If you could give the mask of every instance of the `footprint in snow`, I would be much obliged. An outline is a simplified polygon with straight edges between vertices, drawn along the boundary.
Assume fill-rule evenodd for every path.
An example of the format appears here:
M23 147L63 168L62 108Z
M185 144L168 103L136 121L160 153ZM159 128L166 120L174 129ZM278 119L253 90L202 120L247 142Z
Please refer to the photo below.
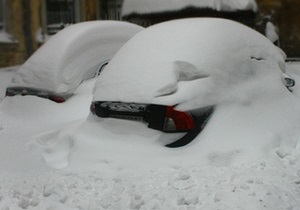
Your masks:
M56 132L51 132L44 134L41 135L36 138L36 144L40 150L41 153L43 157L49 166L55 168L55 169L59 169L63 168L67 166L69 162L69 158L70 150L72 146L72 141L69 135L63 135L58 131L54 131Z

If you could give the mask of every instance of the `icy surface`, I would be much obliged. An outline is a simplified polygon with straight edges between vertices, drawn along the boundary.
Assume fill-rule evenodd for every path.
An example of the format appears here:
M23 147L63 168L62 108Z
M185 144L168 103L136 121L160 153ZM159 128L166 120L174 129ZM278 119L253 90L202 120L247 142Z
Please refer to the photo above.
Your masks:
M167 0L161 1L163 0L124 0L122 8L122 16L128 15L132 13L143 14L163 12L170 11L178 10L193 6L193 7L208 8L213 9L219 11L227 11L246 10L250 10L257 11L257 5L255 0L200 0L202 1L196 0Z
M68 27L53 36L40 48L22 65L17 73L13 78L11 86L23 86L49 90L58 93L73 93L77 87L91 70L98 65L110 60L123 44L127 42L131 37L142 29L142 27L129 23L113 21L90 21L76 24Z

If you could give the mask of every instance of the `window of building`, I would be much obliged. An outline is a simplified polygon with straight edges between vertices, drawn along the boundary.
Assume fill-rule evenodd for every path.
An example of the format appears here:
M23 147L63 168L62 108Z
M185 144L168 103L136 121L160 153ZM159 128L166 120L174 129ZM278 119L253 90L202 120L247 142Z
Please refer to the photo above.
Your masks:
M73 23L78 22L78 13L77 15L78 7L78 1L76 0L46 0L46 16L47 32L50 36L56 33L62 29L66 26Z
M121 9L123 1L124 0L101 0L100 5L100 18L104 20L120 20L121 18Z

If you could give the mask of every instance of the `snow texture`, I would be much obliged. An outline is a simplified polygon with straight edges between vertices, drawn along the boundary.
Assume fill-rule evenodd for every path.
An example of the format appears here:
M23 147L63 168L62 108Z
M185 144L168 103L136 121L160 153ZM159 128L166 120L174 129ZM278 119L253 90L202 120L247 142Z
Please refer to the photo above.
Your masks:
M279 39L277 32L277 30L273 23L269 22L267 22L265 32L267 38L269 38L271 42L276 43L274 42L278 41L278 37Z
M300 205L300 173L299 126L300 95L286 91L278 92L277 87L266 100L257 100L255 105L238 103L220 107L206 131L196 142L187 147L176 149L166 149L162 145L171 135L151 130L141 123L116 120L101 120L91 117L87 120L89 104L92 98L91 92L96 79L92 79L81 84L71 99L62 105L41 98L30 96L5 97L0 104L0 172L0 208L12 210L65 209L220 209L298 209ZM289 64L289 73L293 78L295 73L300 75L300 65ZM13 76L0 69L1 84ZM296 82L300 83L299 76ZM266 79L262 76L259 80ZM275 87L280 85L275 83Z
M185 1L179 0L162 0L164 1L158 0L124 0L122 8L122 16L125 16L134 13L140 14L144 14L164 12L180 10L189 7L210 8L219 11L227 11L248 10L257 11L257 5L255 0L183 0Z
M94 90L94 101L121 101L143 103L151 103L171 105L180 104L180 108L190 109L218 103L225 100L250 100L248 95L243 96L235 93L243 86L252 85L247 79L269 73L264 68L273 68L278 75L274 74L274 79L281 81L279 64L284 63L285 54L265 37L257 32L243 25L233 21L215 18L192 18L166 22L152 26L139 33L123 46L107 66L97 81ZM256 84L253 88L259 89L261 84Z
M253 44L250 39L258 43L248 50L251 56L254 50L260 56L255 59L238 60L245 54L228 51L236 59L238 69L228 68L234 63L227 54L220 56L217 51L204 58L218 66L230 64L224 71L207 71L191 60L177 59L171 66L170 76L164 74L165 68L153 72L158 80L166 83L160 93L166 91L170 77L178 84L176 92L170 94L170 101L183 100L187 102L189 96L194 102L187 105L198 105L202 103L202 91L212 87L213 95L219 93L216 111L201 134L190 144L182 148L172 149L163 146L184 134L171 134L149 129L144 123L114 119L99 119L89 114L89 107L93 97L92 90L96 82L96 78L82 82L67 102L58 104L49 100L33 96L1 97L0 108L0 210L36 210L45 209L52 210L141 209L273 209L300 209L300 203L300 77L300 63L284 63L280 65L287 75L297 81L292 93L283 85L277 61L283 60L281 53L258 36L253 36L251 31L246 30L248 39L243 42ZM131 74L128 82L135 86L135 77L142 77L144 71L148 75L147 62L137 75L126 67L132 62L127 61L118 72L124 77L123 70ZM0 70L0 80L1 96L4 96L5 86L12 76L15 66ZM143 55L130 53L132 61L143 62ZM209 47L205 52L199 51L195 54L192 47L191 56L197 57L212 52ZM187 52L178 40L178 56ZM229 32L224 29L231 26L223 22L217 27L224 27L223 34ZM148 94L146 83L138 87ZM135 41L140 37L144 39L147 33L136 35ZM154 27L148 33L156 39ZM158 57L154 51L150 60L155 61ZM217 49L222 50L223 44L216 43ZM116 84L116 90L128 94L122 90ZM243 41L237 39L235 45L239 45ZM127 51L133 43L123 47ZM123 51L115 62L120 62ZM242 27L235 28L243 34ZM165 67L155 62L155 67ZM147 83L154 83L151 76ZM166 54L159 54L163 57L169 58ZM229 33L226 38L230 38L233 34ZM228 49L226 41L223 48ZM168 40L174 36L177 40L176 32ZM162 33L162 39L168 44ZM162 44L161 49L166 50ZM186 68L186 72L181 69Z
M0 30L0 43L17 43L16 39L11 35L6 32L2 30Z
M26 61L20 68L16 75L13 77L11 86L23 86L44 89L58 93L72 93L84 79L88 77L89 71L95 69L98 65L109 61L120 48L125 43L135 34L143 28L130 23L114 21L92 21L75 24L66 28L53 36Z

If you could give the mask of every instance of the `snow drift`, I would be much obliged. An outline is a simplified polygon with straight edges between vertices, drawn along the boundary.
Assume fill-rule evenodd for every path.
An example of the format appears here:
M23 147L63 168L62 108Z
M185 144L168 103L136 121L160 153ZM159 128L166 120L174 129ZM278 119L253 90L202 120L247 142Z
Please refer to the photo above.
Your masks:
M263 159L284 158L298 147L299 126L298 126L300 106L299 100L286 88L282 81L285 68L285 54L264 36L245 26L229 20L209 18L197 18L172 21L159 24L148 28L136 35L120 49L97 80L94 89L94 96L93 101L113 101L175 105L178 110L191 110L210 105L216 105L215 112L202 132L191 144L183 148L171 151L162 146L180 138L177 136L149 130L146 125L113 119L100 119L95 122L91 116L78 134L72 137L79 142L87 135L92 142L102 139L101 143L107 146L96 149L105 157L109 156L108 148L116 154L121 154L116 145L123 144L120 150L125 150L129 153L135 153L134 157L145 153L147 160L147 164L154 166L155 162L173 160L180 162L183 158L186 165L194 165L211 164L217 166L233 166L237 164L245 164ZM129 157L130 162L115 155L110 157L114 163L127 164L135 161ZM156 158L149 154L149 150L156 150L160 155ZM109 140L110 133L114 136L113 141ZM137 152L131 150L133 144L135 149L139 148ZM124 139L125 133L131 136ZM148 131L153 133L145 135Z
M263 66L270 65L281 83L281 67L284 71L285 54L264 36L250 28L233 21L215 18L191 18L171 21L155 25L144 30L127 42L113 58L97 81L94 90L94 101L118 101L144 103L156 103L168 105L185 104L191 108L201 107L200 102L210 105L221 100L224 95L229 94L237 87L247 84L248 78L260 74L264 74ZM194 99L198 102L192 105Z
M114 21L92 21L90 22L85 22L72 25L64 29L52 37L41 47L22 65L17 73L13 78L10 86L19 86L43 89L57 93L73 93L77 86L87 77L91 74L90 70L96 72L96 67L109 61L120 48L124 44L135 34L143 28L130 23Z
M59 104L36 97L26 96L7 97L2 100L0 106L0 209L28 209L32 210L45 209L111 209L296 209L300 209L300 141L300 90L300 65L289 64L286 73L297 81L291 93L282 83L278 62L282 61L284 56L277 48L267 43L247 29L247 35L233 43L233 48L247 43L253 44L253 48L245 47L234 53L230 51L224 56L218 56L224 42L215 43L211 40L204 46L214 46L216 50L202 48L187 61L179 58L188 51L180 44L187 44L174 33L167 38L163 36L158 49L165 51L173 36L180 50L173 51L176 62L167 54L160 53L141 40L146 40L146 34L137 35L133 40L143 46L140 51L129 53L132 57L125 58L122 68L117 71L106 71L107 78L109 72L118 79L128 72L129 76L112 90L113 96L118 96L117 91L123 92L124 99L129 98L129 93L118 88L126 85L138 88L135 80L144 79L140 87L139 93L148 93L148 84L154 84L154 90L160 89L160 93L177 88L175 92L156 98L151 93L147 99L163 99L165 103L181 102L182 108L197 106L203 101L211 101L203 97L203 90L213 91L209 95L217 99L218 105L213 116L202 133L188 146L175 149L164 148L164 144L182 134L169 134L149 129L144 123L114 119L100 119L89 116L89 105L93 98L92 91L96 78L83 82L75 91L74 96L65 103ZM119 63L127 50L136 50L135 43L128 43L109 68L122 66ZM219 70L200 68L205 61L198 57L207 54L206 58L214 67L223 66ZM231 39L232 34L225 29L230 26L221 21L218 26L226 39ZM3 84L12 74L7 71L0 71L0 87L5 91ZM164 58L172 60L169 68L155 69L166 66L156 61ZM141 63L146 60L152 61L154 69L149 69ZM150 70L156 75L147 80L143 78L143 71L148 76ZM158 26L149 30L149 39L157 32ZM152 49L153 53L138 54L143 49ZM244 34L243 30L238 26L232 31ZM188 45L193 52L195 40L190 40L192 44ZM128 69L135 61L137 65L135 70ZM169 23L170 29L177 30L174 23ZM134 95L135 100L144 100L140 95ZM181 37L187 37L186 31L182 30ZM159 86L155 86L156 79L161 82ZM218 32L212 39L220 36ZM165 70L169 73L163 78ZM227 43L223 47L228 50ZM255 54L255 58L248 57Z

